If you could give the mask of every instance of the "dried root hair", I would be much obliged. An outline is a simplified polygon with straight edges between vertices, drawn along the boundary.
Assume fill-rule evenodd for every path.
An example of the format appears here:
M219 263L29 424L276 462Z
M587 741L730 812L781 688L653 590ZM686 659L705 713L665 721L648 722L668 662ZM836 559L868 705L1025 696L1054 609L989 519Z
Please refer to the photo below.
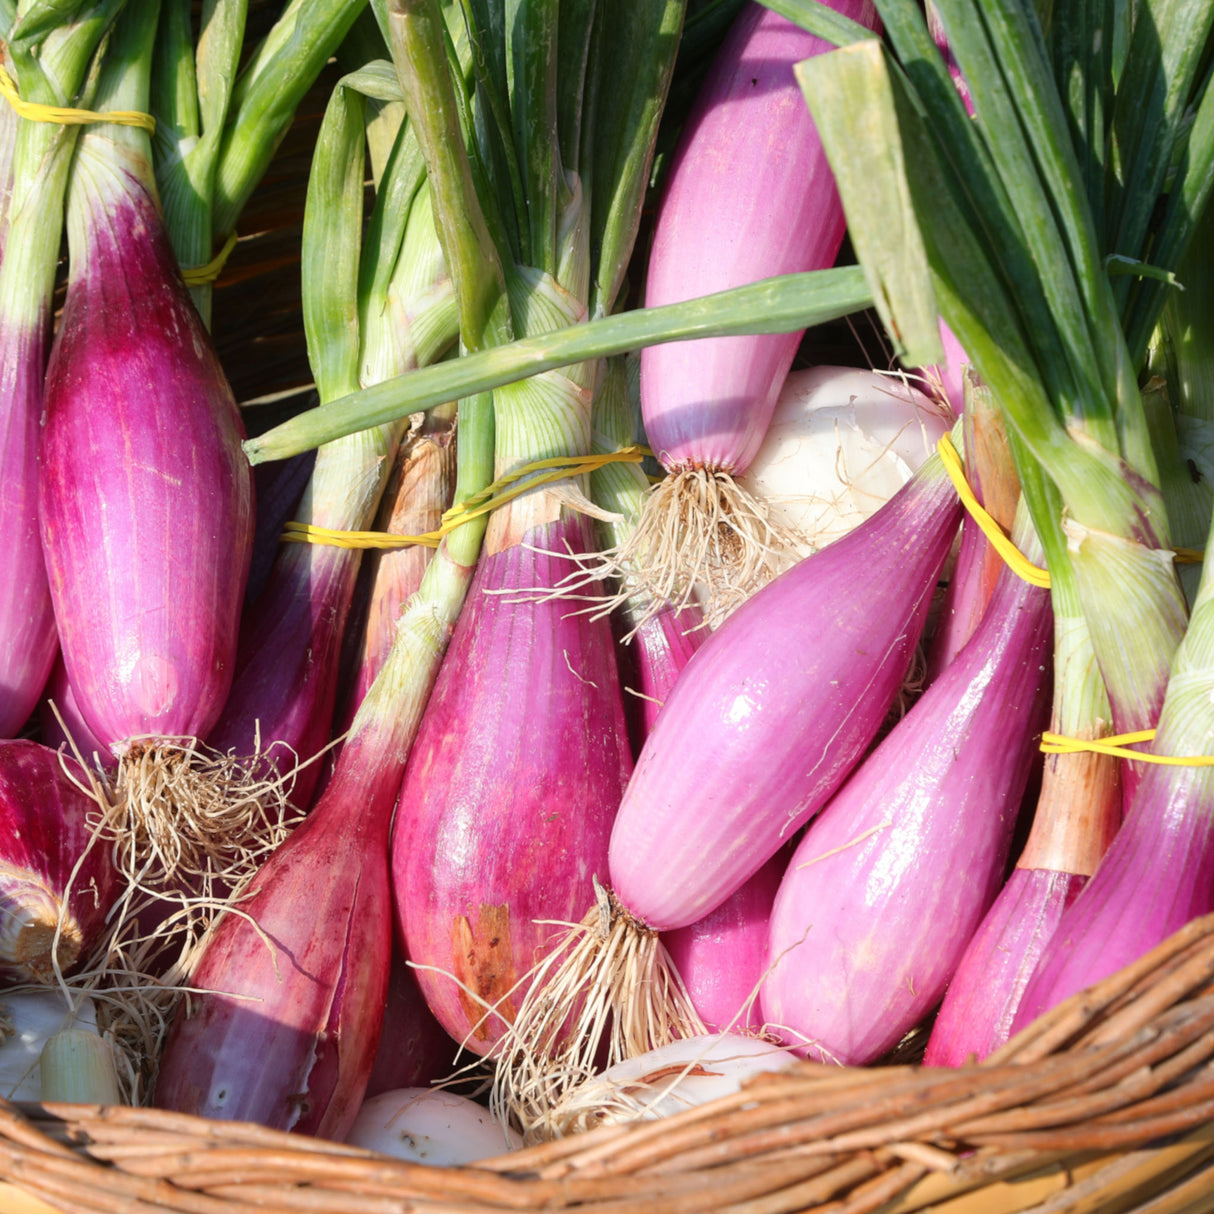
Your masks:
M560 1131L552 1116L570 1090L589 1079L600 1068L647 1052L681 1038L704 1035L705 1028L656 931L639 922L596 880L596 905L579 924L567 925L566 934L528 976L530 984L513 1021L493 1051L497 1066L489 1104L498 1117L515 1122L529 1141L546 1139Z
M64 768L96 802L90 845L110 848L122 890L108 913L106 929L77 972L67 976L57 967L57 983L71 1003L86 993L95 1002L99 1030L118 1048L124 1098L133 1104L145 1103L153 1089L160 1053L179 1002L190 992L190 980L209 933L225 913L238 913L242 895L261 864L302 818L288 801L298 766L283 775L271 775L262 755L249 760L210 751L194 739L140 739L131 744L115 775L86 767Z

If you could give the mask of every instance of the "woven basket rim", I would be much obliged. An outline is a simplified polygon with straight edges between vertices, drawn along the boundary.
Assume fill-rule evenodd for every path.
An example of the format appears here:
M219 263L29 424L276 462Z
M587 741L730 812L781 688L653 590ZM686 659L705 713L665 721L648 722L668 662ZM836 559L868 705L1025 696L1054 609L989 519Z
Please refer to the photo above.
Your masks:
M358 1148L236 1122L220 1122L148 1108L0 1102L0 1195L29 1193L56 1209L244 1214L253 1209L366 1213L434 1207L472 1212L576 1207L618 1213L651 1209L690 1211L949 1211L962 1214L999 1210L1214 1209L1214 1022L1214 914L1189 924L1145 957L1045 1014L989 1059L954 1069L908 1065L862 1068L808 1062L754 1079L739 1093L658 1121L610 1125L459 1169L404 1163ZM1155 1205L1165 1190L1172 1204Z

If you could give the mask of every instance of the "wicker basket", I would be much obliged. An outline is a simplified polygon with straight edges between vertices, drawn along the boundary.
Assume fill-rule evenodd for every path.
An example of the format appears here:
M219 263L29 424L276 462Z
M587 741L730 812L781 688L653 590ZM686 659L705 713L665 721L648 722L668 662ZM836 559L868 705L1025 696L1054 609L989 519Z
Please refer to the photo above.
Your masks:
M1009 1211L1196 1214L1214 1206L1214 1012L1214 915L1192 923L1139 962L1045 1015L984 1064L954 1070L917 1067L839 1068L808 1064L754 1081L741 1093L662 1121L607 1126L470 1167L440 1168L396 1162L359 1149L236 1123L221 1123L148 1109L0 1104L0 1208L8 1214L32 1211L124 1212L381 1214L430 1208L464 1212L581 1208L607 1213L728 1211L734 1214L948 1211L952 1214L1001 1214Z

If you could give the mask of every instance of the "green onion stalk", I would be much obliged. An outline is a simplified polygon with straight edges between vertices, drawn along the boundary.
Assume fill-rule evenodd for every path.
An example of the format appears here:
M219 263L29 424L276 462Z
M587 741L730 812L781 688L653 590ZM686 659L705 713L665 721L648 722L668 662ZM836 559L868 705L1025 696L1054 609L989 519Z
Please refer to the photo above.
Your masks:
M527 483L534 463L589 456L593 447L592 403L602 373L596 357L499 383L493 394L497 476L522 475L521 493L492 511L477 572L433 693L402 786L392 845L396 915L402 938L431 1009L448 1031L476 1054L493 1054L526 993L529 970L554 944L551 922L577 919L594 899L593 876L606 870L607 838L632 763L611 630L604 614L576 612L559 589L573 562L596 549L588 476L576 467L548 483ZM391 7L390 39L409 109L427 156L435 205L458 291L462 259L491 248L501 277L470 302L471 327L460 328L468 354L451 366L489 359L515 339L544 342L612 309L631 250L677 38L642 38L635 23L660 31L681 22L682 2L609 11L607 6L546 0L510 9L482 2L465 7L474 52L475 90L461 95L453 86L434 2L406 0ZM642 68L612 50L626 40L646 58Z
M1208 521L1214 511L1214 369L1214 333L1211 329L1211 277L1207 266L1214 232L1214 213L1207 209L1198 225L1188 251L1176 273L1177 281L1157 330L1148 362L1154 374L1144 390L1161 470L1163 488L1177 545L1191 551L1185 555L1195 557L1205 540ZM1191 558L1180 565L1180 576L1190 603L1194 597L1202 565Z
M322 402L337 400L362 386L436 360L457 338L457 310L451 281L436 235L422 158L410 124L402 124L363 240L366 95L397 99L400 91L390 64L378 61L342 79L331 96L313 160L304 223L303 276L304 319L311 365ZM283 774L295 768L290 798L302 810L309 805L322 769L315 759L330 741L337 695L339 657L362 554L360 549L327 543L320 541L283 543L267 584L244 618L233 687L224 712L207 740L220 752L252 757L260 746L261 759ZM297 523L327 531L364 531L372 525L409 419L399 418L322 445L297 513Z
M292 0L242 66L248 0L207 0L198 19L196 36L190 0L171 0L165 6L159 29L152 104L157 119L156 172L168 230L181 267L188 269L204 268L235 234L239 216L291 124L300 103L367 4L364 0ZM211 319L211 280L192 283L191 293L208 327Z
M880 5L890 50L874 40L859 41L802 69L803 86L831 147L860 260L880 286L891 329L907 340L929 330L934 301L1006 412L1020 441L1022 482L1030 480L1023 463L1038 464L1052 483L1053 500L1040 493L1029 498L1042 543L1066 511L1067 542L1046 551L1052 574L1059 561L1069 562L1120 732L1154 726L1173 653L1185 626L1186 609L1170 556L1170 534L1142 399L1067 120L1033 14L1012 4L947 2L938 6L954 53L970 85L976 117L970 120L916 6L894 0ZM879 194L899 212L915 239L896 252L913 292L896 282L889 237L899 227L873 205ZM1108 594L1107 563L1116 563L1120 593ZM856 137L864 121L876 122L877 140ZM872 188L873 173L882 175L884 190ZM894 57L906 74L896 74L886 55Z
M25 725L47 681L59 646L38 529L38 456L46 363L50 345L55 277L63 236L65 197L70 163L80 127L20 118L12 154L11 181L5 212L7 230L0 273L0 458L0 524L8 538L3 547L0 598L0 685L6 690L0 710L0 737L16 737ZM78 6L71 13L48 13L45 3L23 3L6 35L7 59L20 93L25 101L57 106L88 104L82 95L93 55L122 5L115 2Z

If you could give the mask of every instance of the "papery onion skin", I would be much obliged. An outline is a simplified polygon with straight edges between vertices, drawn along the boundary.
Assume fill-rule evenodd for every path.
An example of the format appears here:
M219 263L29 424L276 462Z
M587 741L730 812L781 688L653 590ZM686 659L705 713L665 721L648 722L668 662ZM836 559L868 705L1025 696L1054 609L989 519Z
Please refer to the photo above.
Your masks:
M42 538L65 663L82 712L96 736L112 747L138 735L205 737L228 693L253 534L252 474L240 446L245 434L235 401L210 340L184 286L149 191L127 165L87 166L80 148L67 220L73 255L66 299L47 374L40 488Z
M826 803L873 740L905 677L940 571L958 524L961 506L938 460L933 460L875 515L847 535L797 564L744 603L696 652L668 698L628 785L611 839L610 878L613 891L633 915L660 932L689 925L722 903Z
M509 1018L526 988L514 989L559 931L549 921L575 922L594 899L591 877L606 872L607 840L632 763L608 622L570 611L568 603L519 590L554 585L569 572L567 550L587 552L592 544L585 518L574 516L530 529L524 543L483 554L428 707L402 785L392 844L394 897L400 931L428 1003L448 1032L476 1054L489 1051L504 1025L481 1004L502 1002L501 1013Z
M835 261L846 227L834 179L792 69L794 64L829 46L758 3L750 4L737 18L718 54L680 137L658 212L644 292L648 307L678 302L775 275L829 267ZM802 334L789 334L702 339L647 347L641 352L641 399L648 442L667 469L708 467L740 474L754 457ZM875 28L875 10L867 0L833 0L831 8Z
M953 425L945 410L910 383L893 376L859 368L822 365L790 372L782 385L764 440L741 483L767 506L773 518L804 540L804 552L827 545L877 511L936 450L937 442Z
M60 965L67 972L100 934L117 889L117 877L104 842L91 843L93 818L99 810L95 800L73 781L85 782L85 775L74 761L38 743L21 739L0 742L0 975L12 981L54 982L51 945L65 895L68 907L59 954ZM73 869L83 859L73 880Z
M999 887L1038 734L1047 719L1052 622L1048 594L1006 571L978 632L855 773L806 832L791 861L774 906L769 945L769 972L760 1000L766 1020L790 1044L821 1060L860 1065L872 1062L895 1044L936 1005Z

